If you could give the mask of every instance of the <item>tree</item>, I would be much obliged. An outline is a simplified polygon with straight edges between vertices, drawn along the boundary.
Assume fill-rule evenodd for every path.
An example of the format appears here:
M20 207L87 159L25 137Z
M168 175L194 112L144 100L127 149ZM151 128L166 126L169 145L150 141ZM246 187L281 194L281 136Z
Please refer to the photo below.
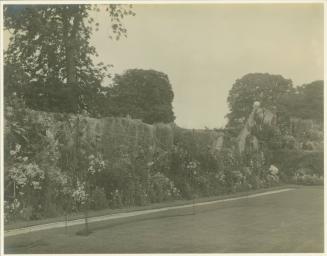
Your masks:
M303 106L301 112L300 110L298 111L302 113L303 117L303 118L312 119L320 121L323 121L323 113L324 101L323 97L324 93L324 82L323 80L319 80L313 82L309 84L305 84L299 88L299 92L304 95L304 99Z
M5 54L5 78L4 83L6 102L15 107L19 107L15 103L17 96L25 101L27 106L34 109L48 111L79 113L86 111L91 114L95 114L97 98L102 89L101 82L106 74L108 66L100 63L96 66L91 58L97 54L95 48L90 45L90 38L94 29L98 27L91 15L91 11L101 11L96 5L7 5L4 12L5 28L12 34L8 48ZM122 36L126 35L126 31L121 22L125 15L135 14L125 6L117 5L107 5L106 10L110 19L112 35L115 35L117 40ZM83 177L82 182L91 180L78 165L83 161L73 162L72 174ZM29 169L38 171L37 167L28 164ZM24 174L25 167L18 170ZM87 232L87 214L85 215ZM90 188L86 191L90 193Z
M97 65L93 64L92 56L97 55L95 48L91 46L89 40L93 31L99 25L91 16L91 11L101 11L97 5L6 5L4 11L4 20L5 28L12 33L8 49L5 54L6 73L5 78L5 90L11 91L19 83L19 93L24 99L28 107L41 110L79 113L84 110L92 113L97 94L101 91L101 82L106 74L108 66L101 63ZM126 15L135 14L128 7L120 5L106 5L106 9L111 23L111 35L115 36L117 40L122 36L126 35L126 30L122 24L122 20ZM24 79L17 80L15 75L17 71L24 74Z
M323 122L323 103L324 83L321 79L295 88L292 92L280 98L279 103L280 107L286 116L290 117L294 117L306 119L312 119L319 122Z
M278 110L278 102L281 96L287 94L293 90L292 82L290 79L286 79L280 75L273 75L266 73L251 73L242 77L241 79L237 79L229 93L229 95L227 100L229 105L230 111L227 115L228 119L227 127L233 127L240 128L245 122L252 110L254 101L260 101L261 106L272 110L276 107Z
M109 103L106 107L104 115L126 116L129 115L133 118L140 119L145 122L150 124L160 122L166 123L171 122L175 119L172 107L172 102L174 95L172 89L172 87L166 74L153 70L132 69L126 71L123 75L115 75L113 87L109 91L107 99Z

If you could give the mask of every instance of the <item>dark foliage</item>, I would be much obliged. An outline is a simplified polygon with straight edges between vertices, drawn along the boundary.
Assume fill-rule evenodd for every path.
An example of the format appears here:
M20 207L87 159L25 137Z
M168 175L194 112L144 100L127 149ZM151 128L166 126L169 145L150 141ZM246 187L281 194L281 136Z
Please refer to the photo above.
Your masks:
M317 175L318 177L323 176L324 164L324 152L316 152L292 150L276 150L271 152L272 160L281 171L284 181L289 181L295 174L299 169L305 169L310 170L311 174Z
M8 49L5 54L5 74L4 85L6 97L15 93L24 99L28 107L37 110L56 112L81 113L86 111L94 115L98 95L101 90L101 82L107 74L108 67L102 63L94 64L92 58L97 54L95 48L89 44L93 29L97 30L98 25L90 15L91 11L100 11L96 5L7 5L4 9L4 27L12 33ZM127 33L121 22L123 17L134 13L120 5L108 5L106 9L111 26L111 33L118 39Z
M114 84L112 88L108 89L104 104L102 115L105 116L129 116L135 119L140 119L144 122L149 124L162 122L165 123L173 122L175 118L172 107L172 102L174 95L167 74L153 70L132 69L126 71L124 74L115 76L114 80Z
M324 86L324 82L321 80L315 81L311 83L302 85L303 86L298 87L293 92L283 96L279 101L281 107L281 111L283 111L286 115L300 118L305 119L312 119L321 122L323 121L323 104Z
M273 75L266 73L251 73L244 76L240 79L237 79L229 93L228 99L227 100L230 108L230 112L227 116L229 120L227 126L228 127L242 127L246 119L247 119L253 108L253 104L256 100L260 102L261 106L269 109L274 110L278 107L278 101L280 97L292 91L293 90L292 83L291 79L286 79L280 75Z

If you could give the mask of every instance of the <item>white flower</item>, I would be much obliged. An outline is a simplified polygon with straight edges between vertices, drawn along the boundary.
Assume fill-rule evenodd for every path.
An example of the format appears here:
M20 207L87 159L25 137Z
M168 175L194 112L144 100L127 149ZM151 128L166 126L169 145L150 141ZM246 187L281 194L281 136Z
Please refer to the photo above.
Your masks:
M85 183L82 183L78 181L77 183L77 187L75 191L73 191L72 196L75 201L79 203L84 204L86 201L88 197L88 195L85 190Z
M147 163L148 168L149 167L153 165L155 163L151 161L152 162Z
M278 168L276 166L272 165L271 165L269 169L269 171L270 171L272 175L277 175L279 172Z
M16 151L19 152L21 148L21 145L20 144L16 144Z
M32 181L32 185L35 190L37 190L41 189L40 183L36 181Z

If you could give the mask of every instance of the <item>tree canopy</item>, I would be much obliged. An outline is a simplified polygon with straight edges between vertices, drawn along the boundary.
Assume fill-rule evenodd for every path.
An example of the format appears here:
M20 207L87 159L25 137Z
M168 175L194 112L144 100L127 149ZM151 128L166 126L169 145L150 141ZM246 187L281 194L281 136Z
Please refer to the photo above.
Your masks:
M131 69L120 75L115 75L113 87L109 90L108 97L106 97L107 103L103 115L125 116L129 115L133 118L140 119L146 123L150 123L165 122L163 123L173 122L175 118L172 106L172 102L174 95L172 89L172 87L166 74L153 70Z
M102 63L96 65L91 58L97 54L95 48L90 45L90 38L94 29L97 30L98 25L92 17L91 12L101 10L95 5L6 5L4 11L4 20L5 28L12 34L8 49L5 54L5 67L6 73L4 82L6 94L16 93L24 99L28 107L40 110L78 113L84 111L93 112L92 102L96 101L96 96L101 89L101 82L107 74L107 66ZM108 14L108 20L111 30L110 35L117 39L127 34L122 22L124 16L134 14L128 6L110 4L104 9Z
M292 82L290 79L286 79L280 75L274 75L266 73L250 73L235 81L229 93L228 99L227 99L230 111L227 115L228 119L227 127L239 127L244 124L245 121L251 112L253 108L253 103L258 100L262 106L271 109L278 107L278 102L281 96L285 95L293 90Z
M290 116L306 119L312 119L318 121L323 121L323 103L324 87L324 83L321 79L307 84L295 88L295 90L291 91L293 92L283 96L280 100L280 106L283 107L283 111Z

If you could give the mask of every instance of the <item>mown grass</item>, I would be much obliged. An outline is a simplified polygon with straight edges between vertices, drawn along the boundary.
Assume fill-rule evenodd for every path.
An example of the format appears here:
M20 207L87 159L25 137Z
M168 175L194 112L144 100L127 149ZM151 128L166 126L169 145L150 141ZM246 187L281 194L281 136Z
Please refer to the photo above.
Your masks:
M77 236L76 232L82 229L83 225L70 227L67 232L62 228L36 232L5 238L5 253L12 253L161 253L221 253L225 252L242 253L284 253L323 252L323 186L309 186L305 187L297 186L295 190L259 197L195 207L195 214L192 213L192 209L178 209L146 215L100 222L89 224L92 232L89 236Z
M171 206L184 205L193 203L193 200L178 200L174 201L170 201L158 203L151 204L143 206L140 206L125 208L114 209L108 208L101 210L93 211L95 210L91 210L87 213L89 217L94 217L127 212L145 210L150 209L154 209ZM291 187L295 187L298 185L280 185L275 187L265 188L235 193L209 197L197 198L193 199L195 203L199 202L212 201L221 199L230 198L257 193L285 188ZM58 217L48 218L44 219L27 221L21 220L12 223L6 224L3 229L8 230L27 227L55 222L65 221L67 216L60 216ZM75 213L68 215L68 220L74 220L84 218L84 212Z

